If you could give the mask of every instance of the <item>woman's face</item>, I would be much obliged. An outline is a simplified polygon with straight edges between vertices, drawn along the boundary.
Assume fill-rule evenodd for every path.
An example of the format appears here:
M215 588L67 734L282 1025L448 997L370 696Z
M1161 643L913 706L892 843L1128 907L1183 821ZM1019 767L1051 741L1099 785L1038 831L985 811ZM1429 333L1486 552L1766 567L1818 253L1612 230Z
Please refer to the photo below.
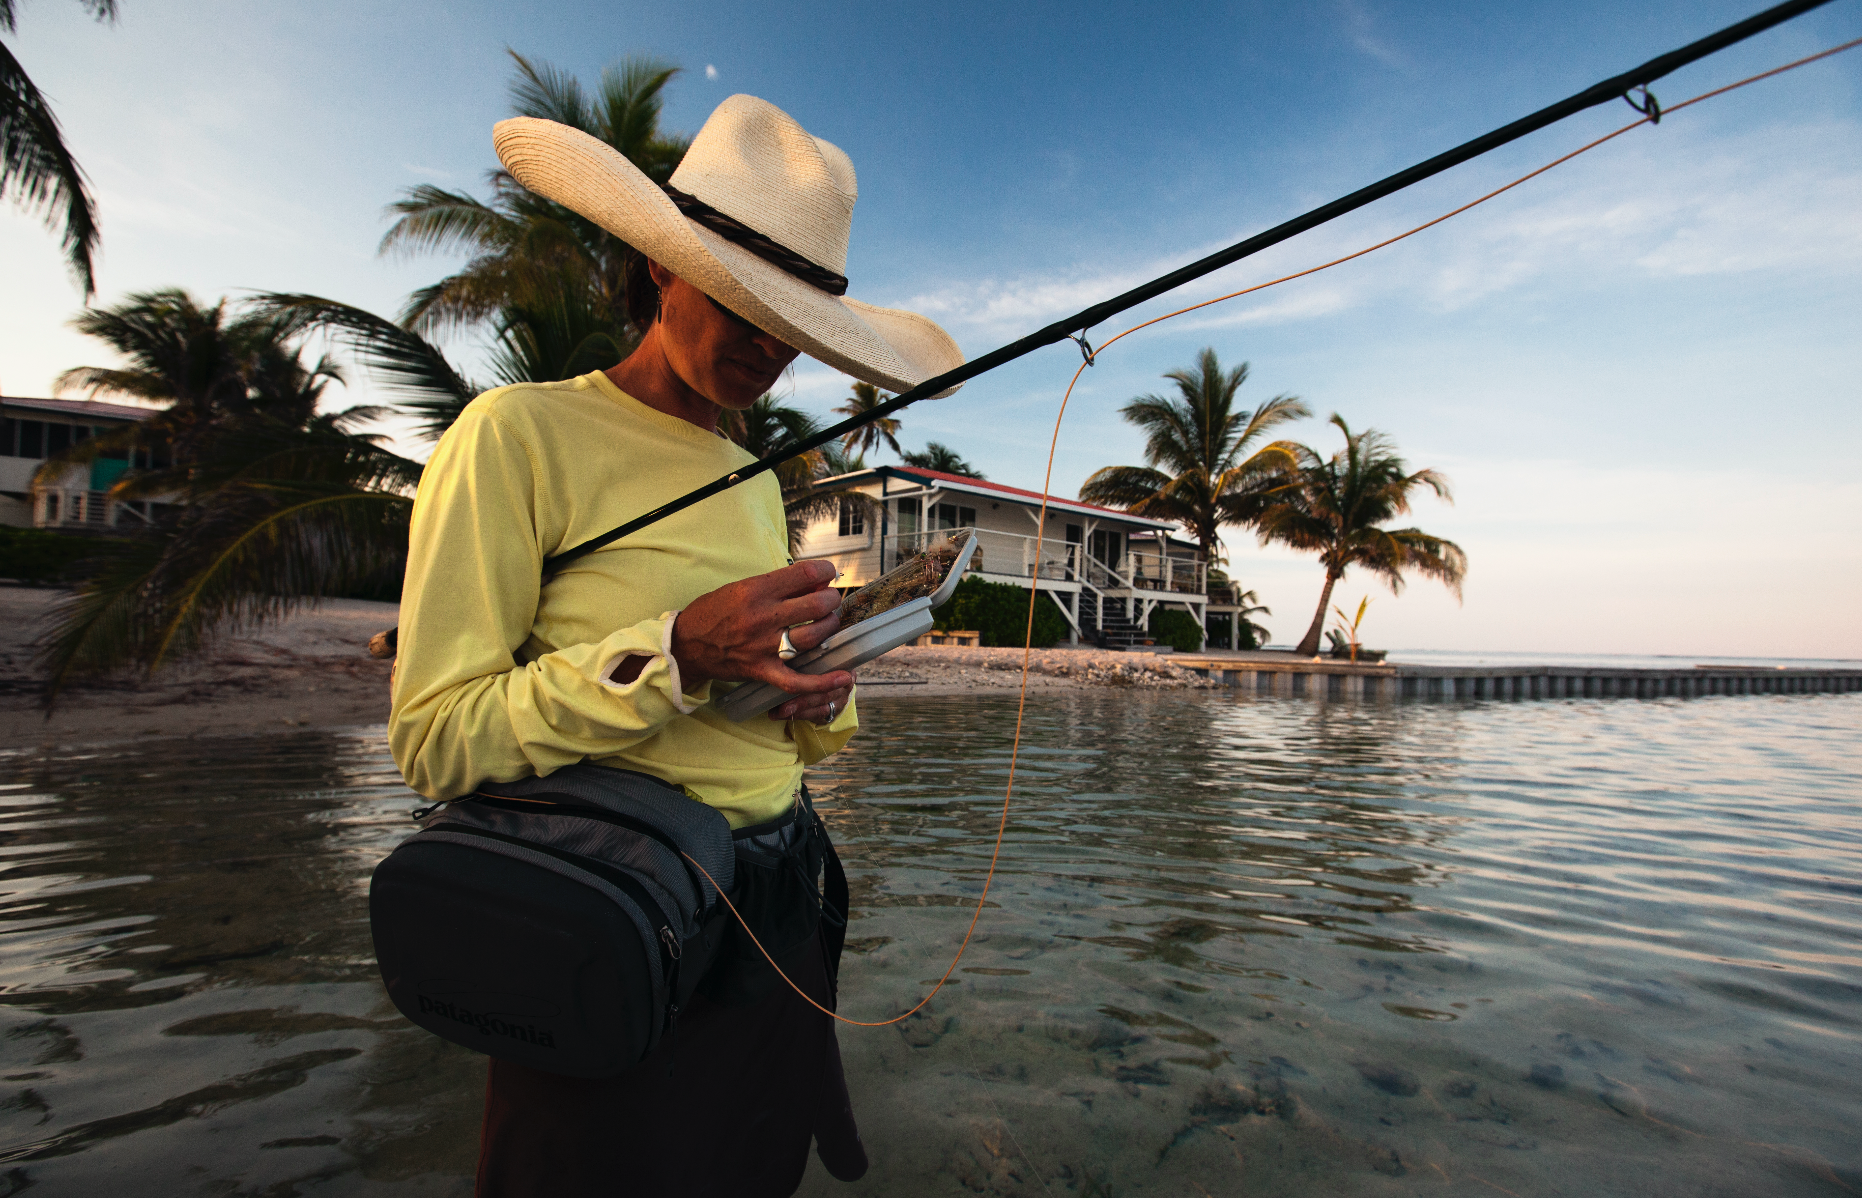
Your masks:
M656 263L649 263L649 272L661 291L659 331L666 360L688 387L727 410L745 410L770 389L800 352L726 310L702 292Z

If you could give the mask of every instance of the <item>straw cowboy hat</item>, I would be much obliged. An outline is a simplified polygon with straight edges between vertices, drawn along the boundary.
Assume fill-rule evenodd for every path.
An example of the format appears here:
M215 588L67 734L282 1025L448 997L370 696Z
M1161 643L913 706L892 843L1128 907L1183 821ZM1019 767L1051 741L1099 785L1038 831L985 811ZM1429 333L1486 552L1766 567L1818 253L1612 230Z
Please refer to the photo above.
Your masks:
M846 297L845 266L857 184L851 160L838 147L810 135L789 115L756 97L737 94L725 100L707 120L664 189L600 139L561 124L534 118L510 118L495 125L494 144L504 166L526 188L580 213L767 333L856 378L896 392L962 364L960 348L938 324L915 313L872 306Z

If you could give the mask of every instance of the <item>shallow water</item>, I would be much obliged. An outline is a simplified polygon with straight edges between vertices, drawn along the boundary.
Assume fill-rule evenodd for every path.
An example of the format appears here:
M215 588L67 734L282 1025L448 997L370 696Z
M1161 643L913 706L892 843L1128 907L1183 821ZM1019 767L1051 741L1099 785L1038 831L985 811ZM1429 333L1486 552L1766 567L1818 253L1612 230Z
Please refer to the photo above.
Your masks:
M996 889L954 986L900 1028L842 1030L851 1083L875 1167L852 1188L810 1170L807 1194L1841 1194L1862 1191L1862 826L1862 696L1388 705L1105 691L1045 697L1030 706L1029 736ZM406 831L410 807L376 732L0 756L0 1194L468 1194L483 1063L399 1021L373 976L364 906L368 869ZM857 745L812 778L851 871L859 912L843 977L843 1013L875 1019L906 1009L950 959L987 865L1006 770L1012 699L870 701Z

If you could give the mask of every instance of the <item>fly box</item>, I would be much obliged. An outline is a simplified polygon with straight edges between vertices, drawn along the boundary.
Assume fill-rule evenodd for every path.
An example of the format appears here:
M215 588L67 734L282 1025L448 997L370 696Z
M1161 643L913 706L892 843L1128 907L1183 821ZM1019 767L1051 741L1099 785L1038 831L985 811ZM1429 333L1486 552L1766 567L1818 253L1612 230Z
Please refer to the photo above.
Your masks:
M971 529L960 529L930 546L927 550L847 598L842 609L859 611L861 604L884 604L898 588L928 586L930 571L944 566L934 590L881 609L836 632L825 643L794 658L788 665L801 674L820 674L856 668L933 630L932 609L947 603L974 555L979 542ZM794 696L769 683L753 682L737 687L716 704L733 723L765 713Z

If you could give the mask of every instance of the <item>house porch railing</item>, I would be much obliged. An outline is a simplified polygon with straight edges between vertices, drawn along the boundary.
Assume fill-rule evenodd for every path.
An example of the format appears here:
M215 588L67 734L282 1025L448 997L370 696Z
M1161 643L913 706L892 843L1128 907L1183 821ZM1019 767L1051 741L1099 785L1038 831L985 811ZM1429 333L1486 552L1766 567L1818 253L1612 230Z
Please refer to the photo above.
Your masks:
M1202 563L1145 552L1125 553L1114 567L1089 555L1082 544L1053 538L1039 538L985 529L973 529L979 544L970 566L972 572L1081 583L1100 591L1155 591L1202 595L1206 582L1206 568ZM890 570L950 530L893 534L880 539L883 568Z
M106 491L46 488L33 491L33 521L36 528L84 528L95 529L147 525L151 518L142 510L143 504L113 500Z

